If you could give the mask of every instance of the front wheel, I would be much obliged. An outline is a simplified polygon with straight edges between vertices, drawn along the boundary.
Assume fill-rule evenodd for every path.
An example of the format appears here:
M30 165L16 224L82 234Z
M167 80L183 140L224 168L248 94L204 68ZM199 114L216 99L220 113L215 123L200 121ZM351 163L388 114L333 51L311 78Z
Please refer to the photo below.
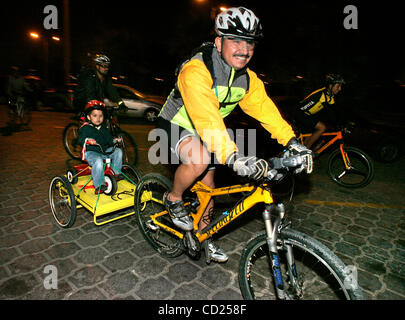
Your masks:
M76 160L81 160L81 154L82 146L78 144L78 136L79 124L77 123L70 123L65 128L63 132L63 145L66 151L69 155L72 158Z
M165 177L159 174L152 173L144 176L140 181L136 189L134 207L135 205L135 215L137 224L143 236L150 245L163 256L170 257L176 257L182 254L183 250L182 244L182 240L178 237L167 231L153 222L151 216L160 213L162 214L156 219L167 227L175 228L163 203L163 196L165 192L172 189L172 182Z
M290 299L315 300L359 300L363 298L362 293L357 284L357 278L353 269L345 266L342 261L325 246L318 241L300 232L290 229L283 229L279 235L277 247L279 263L284 282L284 289ZM275 284L265 232L262 232L249 241L243 251L239 265L239 285L244 299L271 300L277 299ZM286 261L291 261L292 256L295 262L292 266ZM292 273L296 275L297 281L293 281Z
M21 125L26 126L28 126L31 121L32 117L31 109L29 107L25 106L25 103L23 102L19 105L17 105L18 114L20 118Z
M117 182L114 176L106 174L104 177L104 183L106 186L106 190L103 192L107 195L112 196L117 192L118 185L117 187Z
M351 188L356 188L363 187L369 184L373 178L374 174L374 168L372 159L363 151L354 147L343 146L344 155L339 148L331 153L328 160L328 174L335 183L344 187ZM346 157L346 161L345 162L344 156Z
M120 134L122 138L122 142L120 144L121 149L122 147L123 156L122 160L124 164L129 164L135 166L137 166L136 165L138 161L138 149L137 145L135 141L130 134L125 131L121 130Z

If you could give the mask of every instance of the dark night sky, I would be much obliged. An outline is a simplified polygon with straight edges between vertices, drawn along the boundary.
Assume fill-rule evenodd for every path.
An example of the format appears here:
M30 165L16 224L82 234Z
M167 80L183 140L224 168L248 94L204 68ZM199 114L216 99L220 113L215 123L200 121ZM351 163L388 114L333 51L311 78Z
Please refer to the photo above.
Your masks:
M132 77L153 76L165 77L172 72L183 57L204 41L213 40L211 13L211 7L243 5L253 10L261 19L264 28L265 38L259 45L250 66L256 72L269 74L272 78L288 77L300 74L310 78L332 71L342 72L351 81L366 79L371 81L385 79L405 79L403 41L404 29L403 18L399 15L402 11L397 1L371 2L351 0L345 1L272 1L268 0L232 1L206 0L203 4L193 0L152 1L143 2L113 1L69 1L72 67L72 74L76 73L85 61L87 52L104 52L113 59L112 71ZM19 65L24 68L41 68L42 48L26 35L30 29L47 34L42 25L45 5L55 4L59 12L59 34L63 37L63 1L15 1L2 3L1 21L3 25L0 32L2 47L1 53L2 74L12 65ZM359 17L359 30L347 30L343 27L344 7L351 4L357 6ZM49 44L50 70L59 70L63 64L61 44Z

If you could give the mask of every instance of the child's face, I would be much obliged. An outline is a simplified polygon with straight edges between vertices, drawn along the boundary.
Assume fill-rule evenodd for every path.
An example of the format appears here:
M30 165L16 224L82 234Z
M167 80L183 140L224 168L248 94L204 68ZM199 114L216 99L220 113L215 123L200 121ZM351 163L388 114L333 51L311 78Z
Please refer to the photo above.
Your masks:
M103 113L101 110L92 110L87 116L88 120L89 120L95 125L99 125L103 122L104 118Z

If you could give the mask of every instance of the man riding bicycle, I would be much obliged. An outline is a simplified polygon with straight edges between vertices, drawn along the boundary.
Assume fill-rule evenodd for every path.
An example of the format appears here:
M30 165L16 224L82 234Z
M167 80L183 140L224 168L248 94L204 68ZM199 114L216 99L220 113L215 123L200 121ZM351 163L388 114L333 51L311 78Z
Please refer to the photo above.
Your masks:
M90 69L86 69L81 72L78 79L78 85L74 93L74 103L75 107L79 112L83 111L88 102L93 100L102 101L106 98L108 98L115 103L117 103L120 108L125 110L126 106L120 97L115 87L113 86L111 77L108 77L108 73L111 62L107 55L97 54L93 60L94 68Z
M217 16L215 22L216 37L214 44L203 45L191 58L183 63L179 69L176 84L163 107L158 119L158 126L167 132L168 141L163 141L181 161L174 175L174 182L172 190L164 195L164 203L174 224L185 231L192 231L193 224L182 198L184 191L198 178L207 186L214 188L214 167L210 157L214 155L219 163L228 165L241 176L247 176L257 180L267 175L268 165L266 161L253 156L248 157L238 153L238 148L227 133L223 118L231 113L238 103L242 110L260 122L266 130L270 132L275 139L294 153L307 154L309 161L312 161L311 151L298 143L291 127L282 117L274 103L267 95L262 81L247 66L253 55L256 43L262 36L262 28L259 20L251 10L239 6L239 8L231 8ZM210 259L219 262L228 261L228 256L211 241L207 240L203 243ZM214 205L212 199L204 213L199 226L199 231L203 230L210 222L210 213ZM179 132L177 136L171 132Z
M9 99L8 108L9 123L8 125L11 130L15 129L17 122L17 117L19 117L16 107L17 102L21 103L25 103L25 98L28 92L32 92L33 90L28 83L20 73L19 68L15 66L11 67L11 72L7 84L7 94ZM21 123L21 126L24 126L24 123ZM27 127L28 130L28 124Z
M309 148L316 142L325 131L327 127L325 122L330 121L336 122L336 118L340 115L331 106L336 103L334 97L340 92L345 81L339 74L328 74L326 77L326 86L313 92L301 101L298 109L295 114L294 119L301 130L313 132L311 136L305 139L304 145Z

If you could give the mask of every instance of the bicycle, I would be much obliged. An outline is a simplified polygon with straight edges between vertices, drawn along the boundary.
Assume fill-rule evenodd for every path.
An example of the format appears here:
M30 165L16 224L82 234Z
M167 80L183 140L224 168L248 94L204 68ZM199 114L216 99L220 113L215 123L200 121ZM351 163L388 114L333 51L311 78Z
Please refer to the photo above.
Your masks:
M327 173L334 182L341 186L349 188L357 188L364 187L370 183L374 176L374 167L373 162L369 155L359 148L348 146L344 144L344 136L350 134L351 132L349 128L345 128L342 130L331 132L326 132L322 134L321 138L326 138L327 140L321 140L314 152L319 155L337 141L339 140L339 147L333 151L331 153L328 158ZM312 135L312 133L300 133L298 137L301 143L304 144L304 138Z
M22 96L18 96L16 97L10 98L8 103L9 105L9 116L11 123L12 126L16 125L17 121L16 122L16 118L18 118L20 123L19 126L24 127L28 126L32 118L31 110L27 105L26 107L25 98Z
M118 121L115 116L116 108L112 107L106 107L107 110L105 120L107 128L109 129L112 136L115 137L122 136L122 141L119 147L123 150L123 163L127 163L132 165L136 165L138 161L138 149L137 145L135 141L129 133L121 129L119 125ZM66 126L63 132L63 144L66 151L70 157L76 160L81 160L81 152L82 146L78 142L78 131L81 125L86 119L82 116L81 116L78 122L71 123Z
M75 222L76 218L77 209L84 208L93 214L93 220L94 224L100 226L132 215L136 212L127 210L133 206L133 199L136 187L142 175L136 167L129 164L123 164L121 170L115 168L111 161L110 156L118 146L116 144L110 152L104 152L101 146L96 144L100 148L101 152L107 156L104 163L103 174L101 181L107 186L106 190L102 193L95 194L93 190L95 190L91 173L91 168L88 163L82 163L69 168L64 176L55 176L52 180L49 187L48 195L52 213L55 220L58 225L63 228L71 228ZM122 176L116 175L112 169L112 167Z
M202 243L253 207L258 204L264 204L263 217L266 231L260 233L247 243L240 260L238 272L240 288L244 299L314 299L319 298L314 290L321 288L326 291L320 298L339 299L362 299L361 289L350 281L351 274L340 259L325 246L318 241L300 232L290 229L290 223L286 218L283 204L274 202L271 190L274 183L282 181L289 169L302 164L303 160L300 156L286 158L274 158L270 160L271 169L266 178L256 182L212 189L198 181L190 189L193 197L185 199L185 205L190 207L194 230L186 232L175 227L171 220L162 200L163 194L172 188L172 182L161 174L152 173L145 175L137 186L134 203L136 222L145 240L164 257L176 257L186 252L192 259L200 259ZM226 210L221 210L206 228L198 233L198 225L210 200L214 197L239 193L243 196L234 206ZM316 269L304 263L309 259L316 260ZM206 251L206 264L210 263L210 259Z

